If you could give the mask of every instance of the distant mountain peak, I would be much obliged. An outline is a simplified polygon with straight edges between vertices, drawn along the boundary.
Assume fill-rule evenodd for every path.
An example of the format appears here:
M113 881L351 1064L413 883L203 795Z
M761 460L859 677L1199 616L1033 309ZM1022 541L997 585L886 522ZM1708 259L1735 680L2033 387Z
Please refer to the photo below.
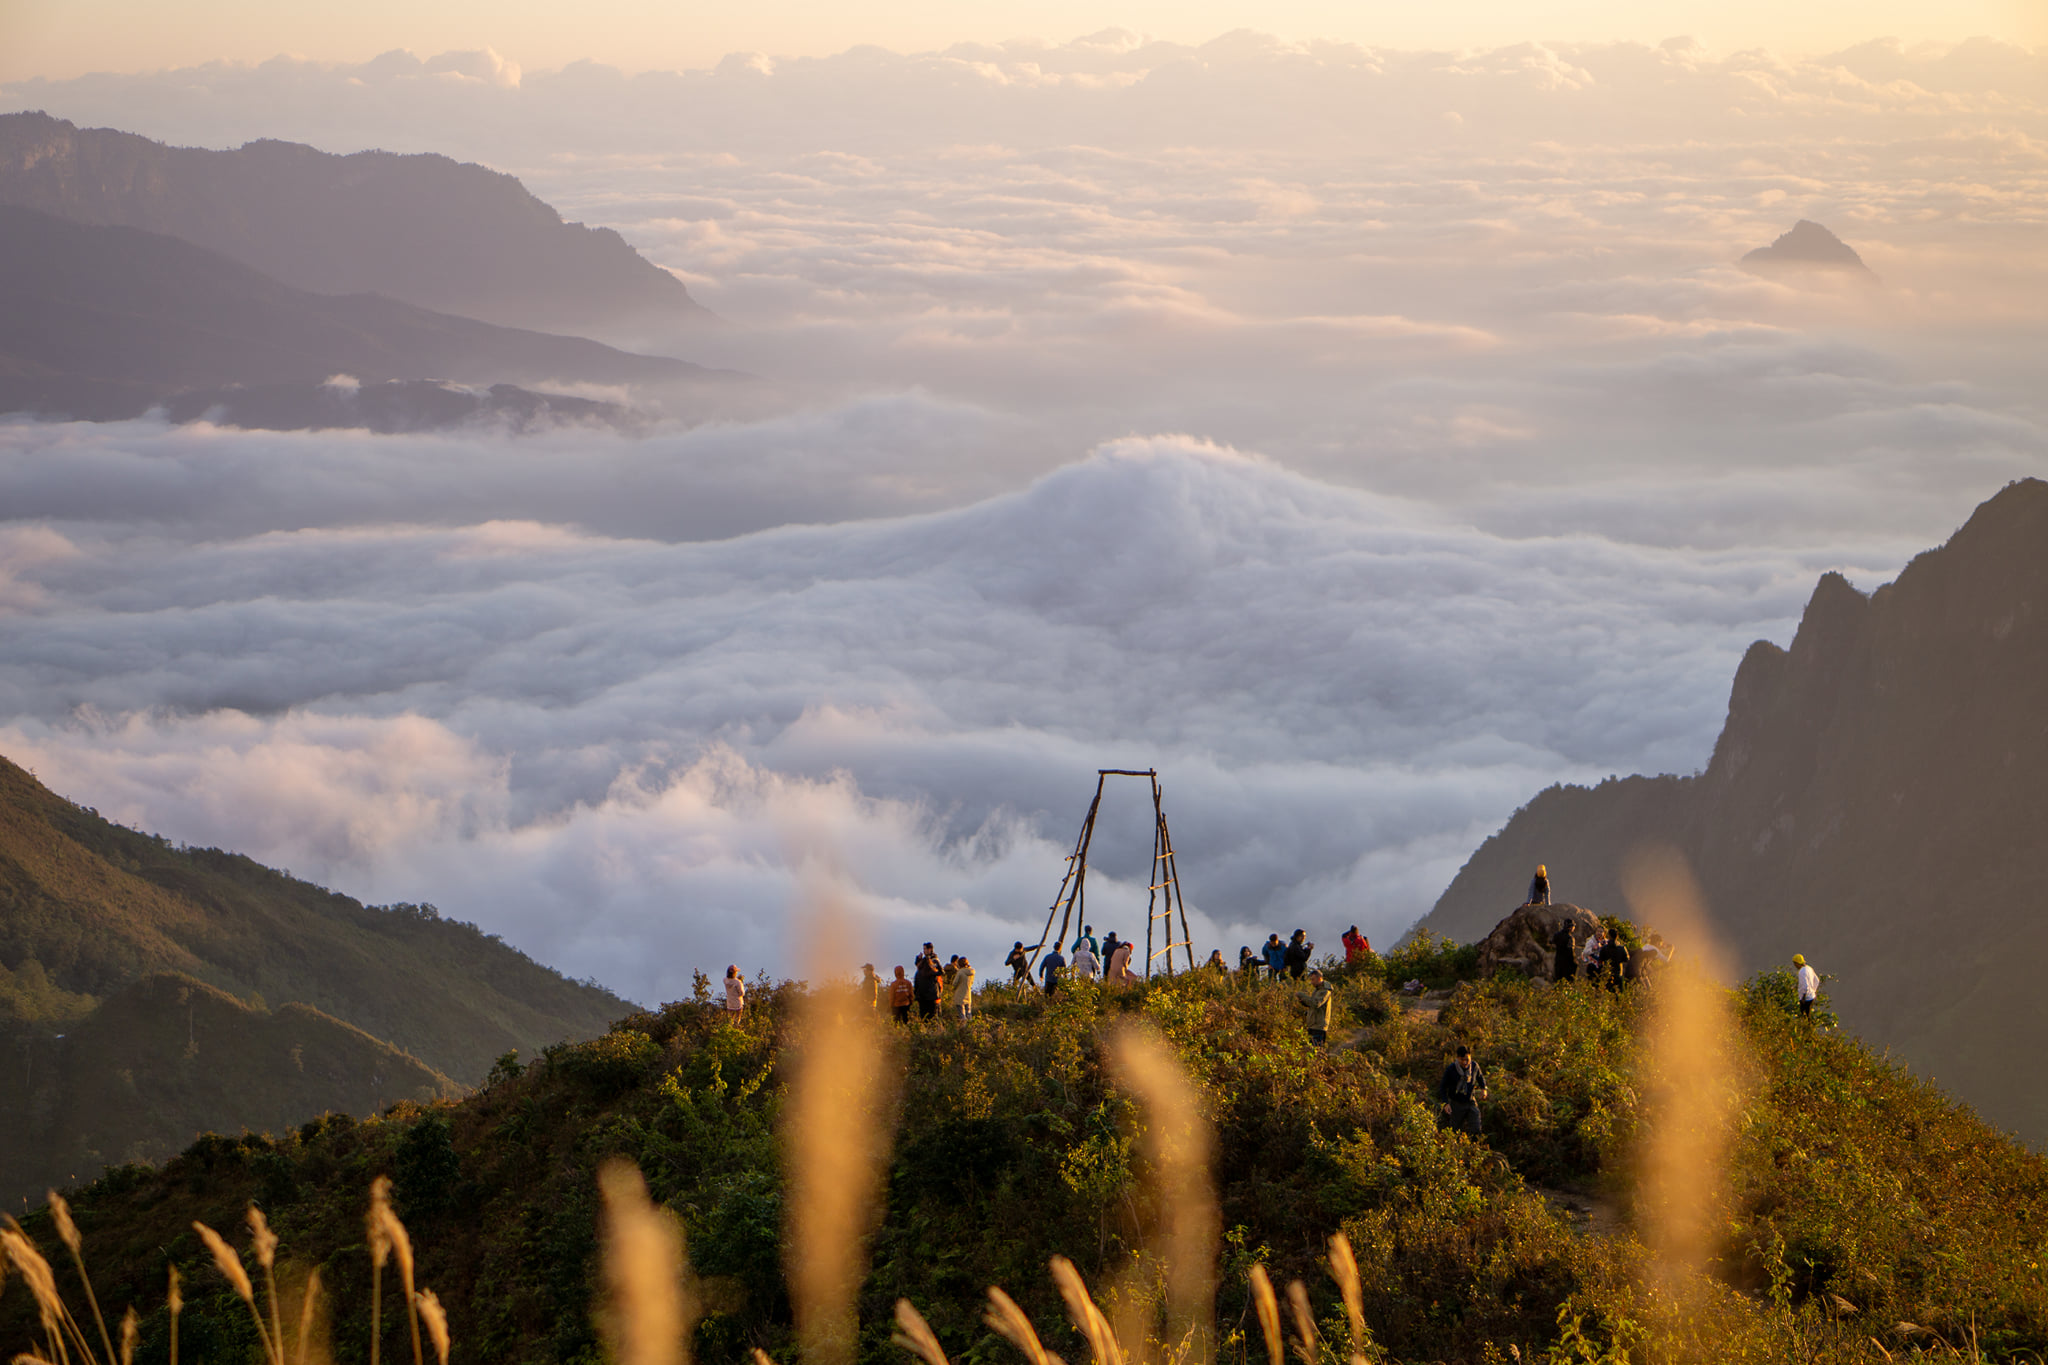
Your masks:
M1802 218L1771 244L1748 252L1740 259L1743 267L1755 273L1775 273L1785 270L1828 270L1875 278L1856 251L1823 225Z

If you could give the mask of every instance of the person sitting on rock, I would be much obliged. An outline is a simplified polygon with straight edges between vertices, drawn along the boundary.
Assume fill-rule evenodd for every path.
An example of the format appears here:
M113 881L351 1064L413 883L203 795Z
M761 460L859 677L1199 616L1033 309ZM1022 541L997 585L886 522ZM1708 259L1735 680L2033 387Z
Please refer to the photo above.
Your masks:
M1550 904L1550 886L1546 865L1539 864L1532 879L1526 904L1546 906Z

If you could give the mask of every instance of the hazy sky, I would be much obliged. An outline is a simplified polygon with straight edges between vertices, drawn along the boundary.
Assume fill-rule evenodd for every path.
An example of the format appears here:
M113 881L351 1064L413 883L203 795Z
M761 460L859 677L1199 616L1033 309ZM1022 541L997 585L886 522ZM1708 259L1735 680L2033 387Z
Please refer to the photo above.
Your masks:
M1212 0L1030 0L959 0L850 4L834 0L759 0L741 5L663 0L595 0L571 6L534 0L354 0L203 0L172 6L152 0L0 0L0 79L154 69L217 60L253 62L286 52L315 60L359 61L395 47L427 52L489 46L529 70L587 58L634 70L709 66L730 51L816 57L866 43L903 51L1026 38L1060 41L1114 26L1177 42L1200 42L1246 26L1292 39L1319 39L1388 47L1484 47L1516 42L1655 41L1688 35L1719 51L1758 45L1789 54L1828 51L1875 37L1951 42L1980 34L2028 46L2048 43L2048 7L2034 0L1553 0L1464 0L1436 5L1394 0L1280 0L1255 6Z
M1453 54L1237 36L879 47L638 77L466 28L449 52L371 6L358 56L408 42L421 54L0 82L0 104L192 144L285 136L330 149L434 150L510 170L571 218L613 226L727 319L713 328L617 339L758 374L747 411L695 411L648 434L459 432L409 437L0 421L0 749L76 800L173 838L234 848L372 900L426 900L644 1001L680 996L693 966L795 966L790 913L807 860L838 866L891 953L929 937L984 959L1035 935L1100 766L1160 767L1199 941L1228 948L1300 925L1327 948L1353 919L1384 940L1425 911L1480 840L1545 784L1703 765L1748 642L1788 639L1821 571L1874 588L2011 478L2048 473L2048 55L1997 41L1918 49L1867 5L1824 60L1672 42L1502 43ZM1830 225L1872 265L1875 283L1758 279L1735 262L1805 217ZM1149 838L1135 797L1105 824L1097 926L1137 933Z

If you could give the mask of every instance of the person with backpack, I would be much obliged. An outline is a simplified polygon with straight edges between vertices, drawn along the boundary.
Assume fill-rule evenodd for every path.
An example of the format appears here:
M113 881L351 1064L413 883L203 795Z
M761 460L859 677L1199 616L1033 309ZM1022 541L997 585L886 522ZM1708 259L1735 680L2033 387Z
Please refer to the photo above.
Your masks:
M1313 1046L1320 1049L1325 1047L1332 1012L1333 990L1326 982L1321 970L1313 970L1308 975L1308 990L1296 994L1297 1005L1303 1010L1308 1034Z
M1477 1138L1482 1135L1481 1113L1477 1105L1488 1097L1484 1074L1467 1046L1460 1043L1453 1059L1447 1063L1438 1087L1441 1115L1438 1123Z

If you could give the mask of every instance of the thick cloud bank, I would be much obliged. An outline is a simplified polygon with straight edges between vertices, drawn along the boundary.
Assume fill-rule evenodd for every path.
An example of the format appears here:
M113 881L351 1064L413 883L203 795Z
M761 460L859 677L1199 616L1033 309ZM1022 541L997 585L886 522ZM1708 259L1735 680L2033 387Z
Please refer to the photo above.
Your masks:
M2048 121L2040 56L1986 43L1923 53L1880 44L1805 63L1673 44L1424 55L1233 37L1191 49L1106 36L1073 44L725 63L713 71L632 77L584 65L520 76L483 59L390 57L352 68L285 62L7 88L7 101L178 140L229 143L261 135L450 152L512 169L573 217L615 225L728 319L724 326L632 341L765 377L748 410L645 434L366 436L0 422L0 748L76 799L177 838L238 848L373 899L429 899L564 968L649 1000L680 994L693 967L799 965L792 908L807 864L829 865L855 887L889 962L928 936L987 960L1037 931L1100 766L1158 766L1203 947L1303 925L1327 947L1353 918L1381 938L1413 922L1481 837L1548 782L1702 764L1743 647L1786 635L1817 573L1836 567L1867 587L1945 535L2004 480L2048 466L2038 367L2048 348ZM1878 272L1873 288L1805 288L1734 267L1801 216L1828 223ZM1150 836L1137 789L1113 794L1099 845L1098 927L1137 933Z

